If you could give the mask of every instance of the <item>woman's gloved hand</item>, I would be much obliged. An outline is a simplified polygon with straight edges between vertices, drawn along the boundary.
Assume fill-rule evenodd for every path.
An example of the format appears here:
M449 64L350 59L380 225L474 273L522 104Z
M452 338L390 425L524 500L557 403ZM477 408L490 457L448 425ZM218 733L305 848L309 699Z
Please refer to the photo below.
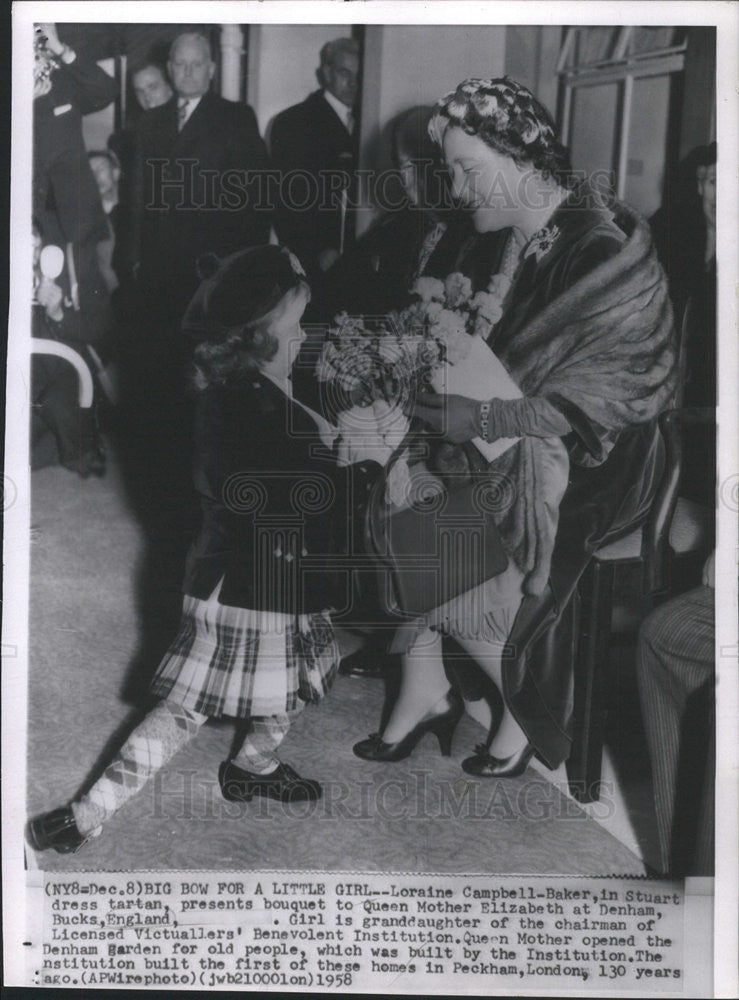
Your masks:
M457 443L463 443L479 436L480 432L477 423L480 404L476 401L459 395L445 395L434 393L421 395L414 406L413 415L425 423L448 440Z

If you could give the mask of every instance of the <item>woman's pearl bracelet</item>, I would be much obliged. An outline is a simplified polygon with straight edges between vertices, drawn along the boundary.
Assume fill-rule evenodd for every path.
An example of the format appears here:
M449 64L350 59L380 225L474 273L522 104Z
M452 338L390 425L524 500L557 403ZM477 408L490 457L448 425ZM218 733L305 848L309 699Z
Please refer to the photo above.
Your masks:
M479 413L479 422L482 440L488 441L488 429L491 406L490 401L480 402Z

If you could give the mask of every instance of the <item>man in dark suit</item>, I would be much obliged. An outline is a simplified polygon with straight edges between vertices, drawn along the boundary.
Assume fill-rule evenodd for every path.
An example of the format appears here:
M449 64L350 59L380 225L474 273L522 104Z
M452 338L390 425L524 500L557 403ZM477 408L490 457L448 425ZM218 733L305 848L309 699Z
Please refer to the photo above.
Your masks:
M139 285L147 317L177 324L199 283L196 267L198 258L210 252L222 256L268 240L271 222L269 211L257 205L269 159L250 106L225 100L209 90L215 70L207 37L198 33L183 33L176 38L171 46L168 70L175 92L168 102L143 113L136 134L134 204L138 227L138 267Z
M347 213L352 194L351 188L356 166L353 111L358 91L359 57L357 41L346 37L326 43L321 50L318 78L323 86L304 101L283 111L274 120L271 135L271 149L273 164L280 174L280 196L276 223L279 239L296 253L307 272L309 279L314 279L333 264L350 238L351 225Z
M107 228L98 188L89 164L82 136L82 116L106 107L115 98L116 82L89 58L77 53L60 40L54 24L38 25L35 39L33 140L33 214L43 229L46 242L59 245L65 250L75 317L73 344L79 349L85 344L99 344L109 333L111 319L108 293L97 263L97 243L107 237Z

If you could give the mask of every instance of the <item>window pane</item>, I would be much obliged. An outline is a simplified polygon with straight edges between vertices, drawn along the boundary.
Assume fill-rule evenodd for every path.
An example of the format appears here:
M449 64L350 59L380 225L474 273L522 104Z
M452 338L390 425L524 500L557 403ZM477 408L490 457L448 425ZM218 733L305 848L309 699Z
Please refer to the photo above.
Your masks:
M634 27L629 48L629 54L637 54L655 51L673 46L680 41L677 37L681 29L672 26L668 27Z
M619 83L611 83L603 85L576 88L573 93L572 102L572 121L570 147L573 169L590 174L595 171L612 170L615 165L617 123L618 93Z
M607 59L611 56L620 29L616 27L582 27L577 29L574 64L581 66L586 66Z
M670 87L670 76L658 76L634 80L626 176L625 200L648 217L661 205L663 180L665 168Z

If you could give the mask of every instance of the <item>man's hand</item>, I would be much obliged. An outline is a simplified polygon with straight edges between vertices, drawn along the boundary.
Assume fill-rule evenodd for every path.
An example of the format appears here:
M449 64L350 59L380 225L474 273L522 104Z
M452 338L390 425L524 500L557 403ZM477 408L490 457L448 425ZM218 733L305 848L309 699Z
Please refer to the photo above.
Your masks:
M414 415L453 443L463 443L479 435L477 421L479 402L457 395L445 395L428 393L419 398L414 408Z
M709 557L706 562L703 569L702 580L703 585L715 590L715 549Z
M56 28L55 23L44 23L39 25L43 34L47 38L46 48L54 54L60 56L66 47L60 40Z

